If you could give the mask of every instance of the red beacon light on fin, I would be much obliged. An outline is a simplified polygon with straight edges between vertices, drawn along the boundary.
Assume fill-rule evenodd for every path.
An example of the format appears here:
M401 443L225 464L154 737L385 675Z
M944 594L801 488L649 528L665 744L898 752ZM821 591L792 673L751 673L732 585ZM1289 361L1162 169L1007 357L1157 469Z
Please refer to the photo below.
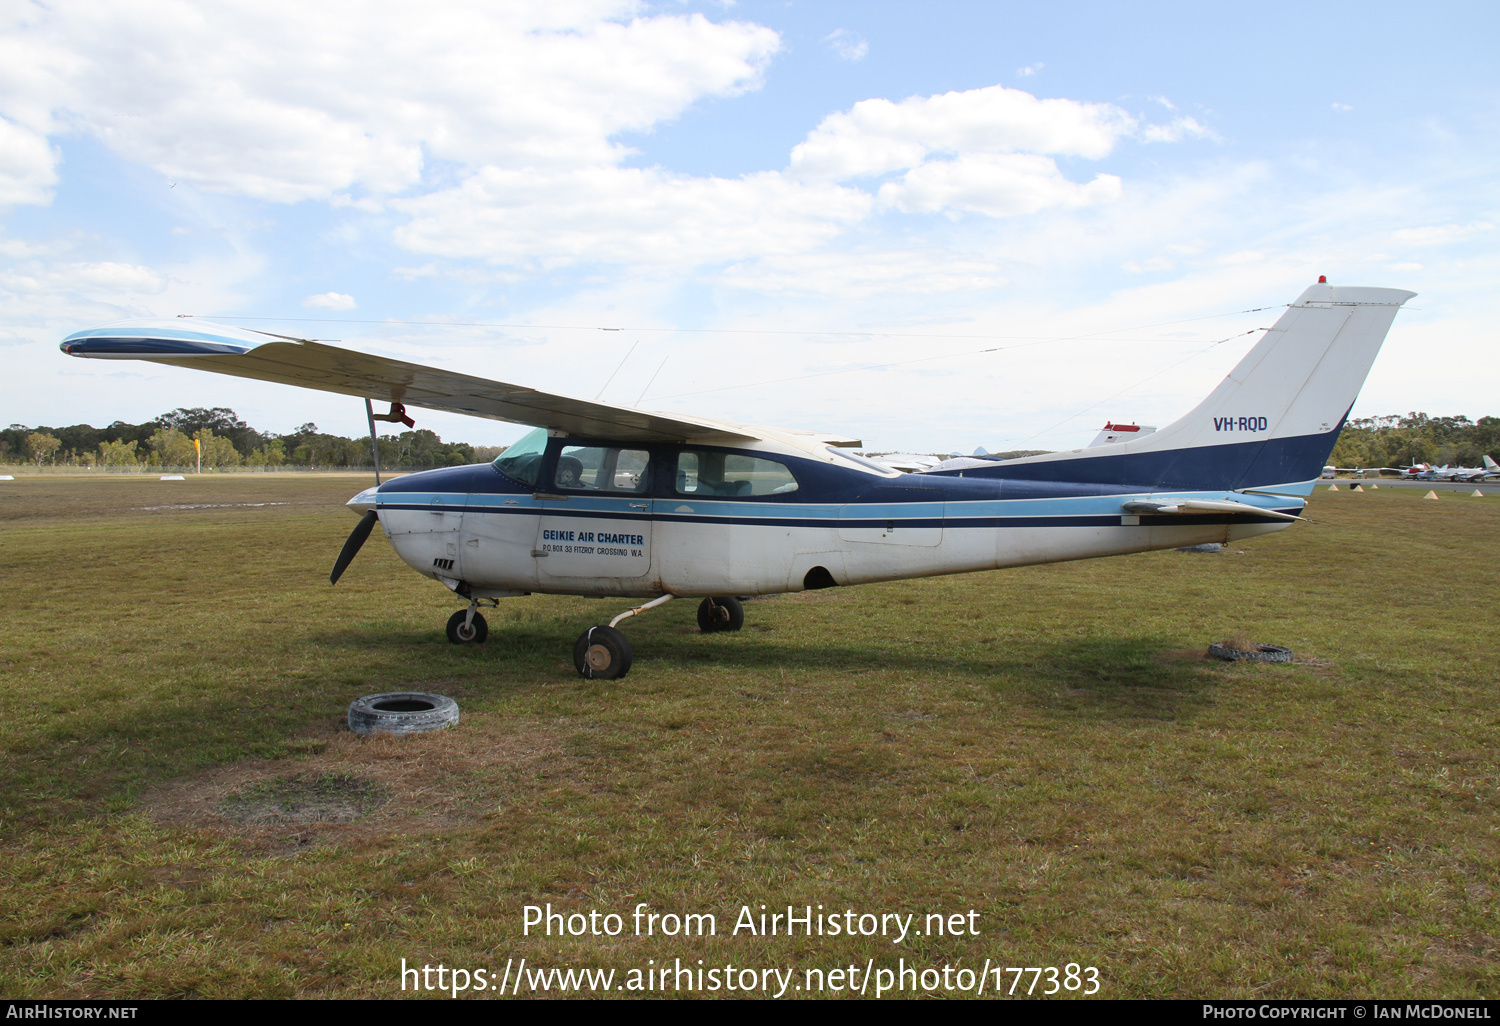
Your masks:
M1318 279L1318 284L1327 284L1327 275L1320 275Z

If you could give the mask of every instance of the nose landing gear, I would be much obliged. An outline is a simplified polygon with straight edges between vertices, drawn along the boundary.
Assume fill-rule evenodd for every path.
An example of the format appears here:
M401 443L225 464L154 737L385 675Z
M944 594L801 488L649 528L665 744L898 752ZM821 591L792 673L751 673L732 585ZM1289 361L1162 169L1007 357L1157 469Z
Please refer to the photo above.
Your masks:
M479 599L471 600L468 607L453 614L448 621L446 627L447 639L454 644L481 644L486 640L488 631L486 619L478 613ZM491 608L498 606L498 601L491 599Z

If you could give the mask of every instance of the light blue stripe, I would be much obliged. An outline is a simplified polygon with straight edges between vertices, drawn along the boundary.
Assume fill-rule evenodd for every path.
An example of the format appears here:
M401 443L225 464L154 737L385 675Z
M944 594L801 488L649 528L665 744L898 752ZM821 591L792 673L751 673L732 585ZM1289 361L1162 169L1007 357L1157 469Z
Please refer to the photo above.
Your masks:
M1177 491L1047 499L924 501L904 503L799 504L720 501L711 502L619 496L615 497L569 496L566 502L537 500L528 495L495 493L475 494L460 492L405 492L379 496L379 504L408 506L443 505L537 512L559 509L606 513L627 512L638 515L646 511L629 509L628 502L652 502L652 514L671 517L681 505L691 508L691 516L749 519L887 520L1120 515L1124 502L1196 499L1237 502L1267 510L1284 508L1294 501L1284 497L1217 491ZM1290 492L1291 486L1275 489Z

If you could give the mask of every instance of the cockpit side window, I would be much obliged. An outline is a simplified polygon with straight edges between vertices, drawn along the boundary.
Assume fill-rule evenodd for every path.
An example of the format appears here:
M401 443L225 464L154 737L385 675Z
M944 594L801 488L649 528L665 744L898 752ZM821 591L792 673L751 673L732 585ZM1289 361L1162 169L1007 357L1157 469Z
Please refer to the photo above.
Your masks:
M604 446L565 446L557 458L553 484L558 490L639 493L645 493L649 487L650 456L648 451Z
M791 493L797 490L798 482L788 467L782 463L738 453L729 453L707 450L686 449L678 453L675 478L675 490L678 495L704 497L753 497Z
M510 446L493 461L493 465L504 475L536 488L542 456L549 440L546 428L536 428Z

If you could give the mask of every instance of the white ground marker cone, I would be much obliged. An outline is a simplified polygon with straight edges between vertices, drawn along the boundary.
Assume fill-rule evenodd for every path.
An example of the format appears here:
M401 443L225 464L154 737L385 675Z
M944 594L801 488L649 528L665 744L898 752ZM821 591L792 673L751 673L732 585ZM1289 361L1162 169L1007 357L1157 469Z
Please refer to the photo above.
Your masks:
M1484 493L1478 489L1476 489L1471 493L1471 497L1483 497Z
M1438 496L1434 490L1430 490L1423 498L1425 499L1438 500Z
M1355 492L1361 492L1365 491L1361 485L1355 485L1351 490Z
M1328 486L1328 491L1336 492L1340 490L1338 486L1336 484Z
M1372 484L1371 488L1373 489L1371 490L1378 490L1379 487L1378 484Z

